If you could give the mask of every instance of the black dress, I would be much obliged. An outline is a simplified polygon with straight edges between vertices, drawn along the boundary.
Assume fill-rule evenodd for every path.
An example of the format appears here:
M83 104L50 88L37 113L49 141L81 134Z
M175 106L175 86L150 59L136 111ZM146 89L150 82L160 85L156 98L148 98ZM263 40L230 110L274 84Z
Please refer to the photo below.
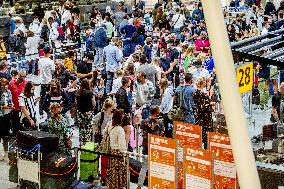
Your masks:
M213 132L213 123L212 114L213 110L211 105L210 102L210 98L200 90L198 88L195 92L193 97L195 105L195 115L196 125L198 125L202 127L202 140L204 144L204 148L207 149L207 132Z

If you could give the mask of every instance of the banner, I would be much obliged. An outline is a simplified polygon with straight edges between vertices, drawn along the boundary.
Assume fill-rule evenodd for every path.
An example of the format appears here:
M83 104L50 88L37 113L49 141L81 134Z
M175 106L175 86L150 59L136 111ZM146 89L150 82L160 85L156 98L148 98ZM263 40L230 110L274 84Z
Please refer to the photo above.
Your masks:
M148 135L149 141L148 140L149 150L148 160L149 182L149 188L152 189L173 189L177 188L177 178L176 174L177 162L177 143L175 139L166 138L153 135Z
M184 189L212 189L212 163L213 161L212 156L212 152L207 150L199 149L191 147L185 147L184 150L184 184Z
M183 152L184 146L189 146L199 148L202 146L202 128L199 126L191 124L179 122L174 122L174 138L178 140L178 188L181 189L183 188L183 156L184 158Z
M237 180L236 167L235 167L233 155L229 137L226 135L221 134L212 132L208 132L208 140L209 150L213 152L214 152L214 188L217 189L236 189L237 184Z

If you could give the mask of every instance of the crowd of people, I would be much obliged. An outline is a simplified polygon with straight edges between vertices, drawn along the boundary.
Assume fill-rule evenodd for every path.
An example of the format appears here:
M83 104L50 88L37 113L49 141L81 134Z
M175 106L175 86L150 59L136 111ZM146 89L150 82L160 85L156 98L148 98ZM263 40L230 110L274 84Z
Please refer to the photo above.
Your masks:
M214 131L212 115L216 106L220 101L212 56L201 2L196 2L196 8L192 12L188 10L186 4L166 1L162 4L158 4L150 11L145 10L145 2L139 0L132 10L128 10L123 2L118 2L118 10L113 10L108 6L104 12L93 6L89 22L85 28L80 20L80 12L75 3L68 1L57 10L42 10L39 5L33 21L27 29L21 18L13 18L10 23L11 33L6 41L0 36L1 59L0 68L1 94L0 127L0 137L3 143L4 151L1 155L1 159L8 154L8 136L15 136L19 130L26 130L41 129L57 135L60 140L61 149L72 147L72 126L79 127L79 141L81 147L90 140L102 144L109 136L111 154L120 155L127 150L131 151L130 138L132 127L138 125L142 131L143 139L142 146L144 155L148 155L148 133L173 138L173 121L181 121L202 126L202 134L203 148L207 148L207 132ZM270 0L263 8L258 1L240 1L236 0L231 2L231 6L238 6L243 3L248 7L248 11L244 13L224 12L230 41L236 41L282 28L284 24L284 1L277 11ZM126 166L122 158L114 158L110 157L106 178L101 178L109 188L120 188L126 185ZM74 43L77 48L84 48L84 52L80 54L82 59L78 59L78 52L70 49L64 59L55 57L55 53L61 51L62 45L65 41ZM143 186L147 170L147 158L144 158L141 172L138 181L138 189ZM36 74L40 80L40 96L36 97L34 92L36 85L29 79ZM17 62L17 67L11 67L12 62ZM39 102L39 113L36 109ZM45 116L45 121L40 123Z

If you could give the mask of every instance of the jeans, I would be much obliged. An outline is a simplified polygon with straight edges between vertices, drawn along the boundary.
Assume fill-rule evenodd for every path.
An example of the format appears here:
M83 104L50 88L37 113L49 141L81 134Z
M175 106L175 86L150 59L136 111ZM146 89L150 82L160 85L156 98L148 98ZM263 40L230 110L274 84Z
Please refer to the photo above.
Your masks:
M12 120L12 124L13 136L16 136L19 130L20 126L20 112L22 111L18 110L13 110L11 113L11 117L13 118Z
M149 118L150 114L150 107L149 106L142 109L142 119L146 119Z
M20 69L25 69L26 71L26 64L25 55L18 55L18 59L17 63L18 67L18 71L22 70Z
M30 68L31 65L31 70L32 68L31 73L33 76L35 73L35 66L36 60L31 60L29 63L28 60L25 64L26 74L29 74Z
M145 179L148 169L148 158L143 157L142 167L141 168L138 179L138 183L137 185L141 187L143 187Z
M185 122L187 123L194 124L195 122L195 118L193 114L194 113L185 112Z
M101 48L95 47L96 54L95 57L95 61L94 59L95 64L102 64L103 62L103 48Z
M108 94L112 91L112 87L114 75L114 72L107 71L106 73L107 75L106 86L105 91L106 89L106 94Z

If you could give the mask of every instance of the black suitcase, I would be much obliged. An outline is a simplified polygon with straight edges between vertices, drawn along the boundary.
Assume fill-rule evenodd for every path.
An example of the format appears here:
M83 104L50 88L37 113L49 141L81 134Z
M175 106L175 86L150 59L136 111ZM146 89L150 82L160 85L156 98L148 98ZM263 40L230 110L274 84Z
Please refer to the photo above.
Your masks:
M130 181L134 183L137 183L138 181L139 174L142 166L142 163L141 162L131 158L129 160L130 177ZM147 187L148 183L148 174L147 172L146 177L144 182L144 186L145 184Z
M26 150L30 150L34 148L37 144L40 144L41 146L41 152L44 154L51 152L58 151L59 147L59 139L56 135L41 131L19 131L17 134L17 144L19 148Z
M260 94L258 89L256 88L255 87L252 91L252 104L259 105L260 103Z

